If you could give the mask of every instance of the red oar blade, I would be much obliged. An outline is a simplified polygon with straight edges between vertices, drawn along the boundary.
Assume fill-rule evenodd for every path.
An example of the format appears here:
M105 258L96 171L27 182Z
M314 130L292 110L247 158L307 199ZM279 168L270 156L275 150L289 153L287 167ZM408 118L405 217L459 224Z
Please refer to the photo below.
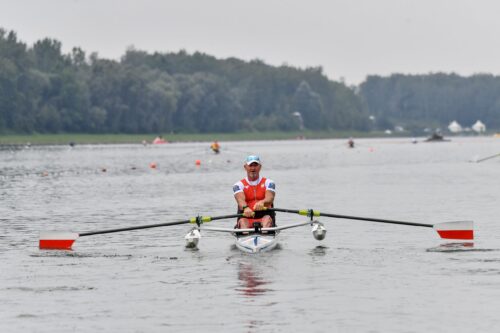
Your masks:
M443 239L468 240L473 240L474 238L473 225L473 221L457 221L453 222L447 222L434 224L433 227Z
M68 250L70 250L75 240L79 237L79 233L65 232L57 232L52 231L48 232L40 232L39 244L39 248L42 249Z

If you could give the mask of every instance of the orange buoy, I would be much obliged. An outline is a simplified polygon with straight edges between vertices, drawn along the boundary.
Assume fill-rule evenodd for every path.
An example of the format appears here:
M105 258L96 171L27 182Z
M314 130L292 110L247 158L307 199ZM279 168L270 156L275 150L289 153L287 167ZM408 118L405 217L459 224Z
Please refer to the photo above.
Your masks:
M156 169L157 165L155 162L151 162L149 166L151 167L149 168Z
M196 160L195 163L198 167L199 166L201 165L201 161L200 160Z

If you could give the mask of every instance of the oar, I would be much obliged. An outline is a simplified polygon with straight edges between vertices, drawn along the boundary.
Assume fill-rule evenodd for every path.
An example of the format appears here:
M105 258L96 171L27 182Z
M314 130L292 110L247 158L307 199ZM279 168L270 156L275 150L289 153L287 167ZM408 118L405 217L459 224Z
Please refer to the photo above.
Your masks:
M71 232L46 231L40 232L39 243L39 249L55 249L70 250L75 240L80 237L102 234L112 233L135 230L168 226L191 223L195 223L199 225L202 223L223 219L232 218L243 216L240 214L231 214L233 215L214 216L216 217L204 216L199 216L184 220L168 222L156 224L145 225L104 230L79 233Z
M274 208L269 209L271 210L279 212L293 213L310 217L317 216L323 216L335 218L359 220L383 223L425 227L433 228L437 231L441 238L446 239L455 239L470 240L474 239L473 230L473 221L458 221L429 224L392 220L375 218L351 216L327 213L320 213L319 211L310 209L297 210Z
M487 157L481 158L483 159L476 160L476 163L479 163L493 158L498 157L500 156L500 153L497 154L495 154Z

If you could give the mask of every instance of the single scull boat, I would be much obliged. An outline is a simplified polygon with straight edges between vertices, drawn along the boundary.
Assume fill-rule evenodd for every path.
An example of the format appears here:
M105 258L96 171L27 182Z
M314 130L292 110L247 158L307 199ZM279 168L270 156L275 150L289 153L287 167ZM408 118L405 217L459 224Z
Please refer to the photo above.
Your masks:
M201 237L201 231L224 232L233 235L235 239L235 244L237 248L244 252L251 253L267 252L273 249L277 246L279 238L278 237L281 230L309 225L311 225L313 237L318 240L324 239L326 235L326 229L323 224L317 221L309 221L269 228L261 228L260 223L255 223L253 229L237 229L199 226L191 229L185 237L186 243L186 247L191 248L196 248Z
M309 225L312 227L312 233L315 239L320 240L325 238L326 230L323 224L313 218L321 216L342 219L355 220L429 228L435 229L442 239L465 240L474 240L473 221L458 221L435 223L434 224L392 220L386 219L354 216L325 213L310 209L306 210L297 210L272 208L273 211L297 214L309 217L309 221L262 229L259 223L254 224L254 229L241 229L206 227L204 223L217 220L241 217L241 214L236 214L212 217L208 216L199 216L184 220L153 224L79 233L72 232L48 231L40 233L39 244L39 249L47 249L70 250L75 240L81 237L95 235L128 231L192 223L197 225L185 236L187 247L197 247L201 236L201 232L223 232L228 233L235 237L236 248L249 253L257 253L272 250L278 243L278 236L280 232L286 229Z

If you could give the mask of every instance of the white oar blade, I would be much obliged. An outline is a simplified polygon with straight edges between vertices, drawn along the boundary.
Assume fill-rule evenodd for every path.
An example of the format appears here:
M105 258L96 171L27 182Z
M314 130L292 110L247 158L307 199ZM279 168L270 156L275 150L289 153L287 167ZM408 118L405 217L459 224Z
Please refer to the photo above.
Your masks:
M447 222L434 224L433 227L443 239L469 240L474 240L473 221L456 221L454 222Z
M47 232L40 232L39 243L39 249L49 249L66 250L70 250L75 240L79 237L79 233L65 232L58 232L51 231Z

